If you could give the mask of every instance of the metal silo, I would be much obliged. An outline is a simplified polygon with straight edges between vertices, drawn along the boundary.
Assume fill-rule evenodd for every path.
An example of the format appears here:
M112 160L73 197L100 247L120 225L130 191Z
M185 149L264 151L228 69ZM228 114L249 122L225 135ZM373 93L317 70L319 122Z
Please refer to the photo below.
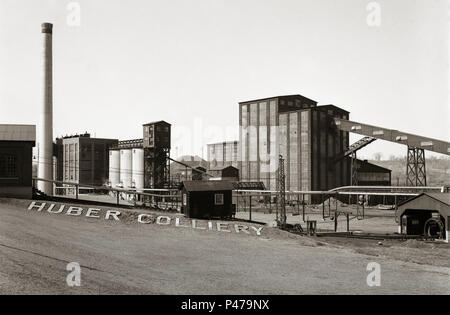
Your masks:
M109 153L109 179L111 186L112 187L116 187L116 185L120 183L120 151L118 150L110 150Z
M120 152L120 181L122 184L124 189L125 188L130 188L132 183L132 150L130 149L121 149Z
M135 187L138 191L141 191L144 187L144 150L140 148L136 148L132 149L132 182L134 183Z

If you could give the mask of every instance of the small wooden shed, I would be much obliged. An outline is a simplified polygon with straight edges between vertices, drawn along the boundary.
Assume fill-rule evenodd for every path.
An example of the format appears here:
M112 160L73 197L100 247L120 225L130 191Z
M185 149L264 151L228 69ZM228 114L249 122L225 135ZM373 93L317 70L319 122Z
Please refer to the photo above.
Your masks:
M180 187L182 194L182 213L189 218L230 218L233 214L232 196L233 184L229 181L183 181Z
M399 218L399 232L408 235L414 235L439 236L447 242L449 242L450 220L450 193L424 193L399 205L397 214Z

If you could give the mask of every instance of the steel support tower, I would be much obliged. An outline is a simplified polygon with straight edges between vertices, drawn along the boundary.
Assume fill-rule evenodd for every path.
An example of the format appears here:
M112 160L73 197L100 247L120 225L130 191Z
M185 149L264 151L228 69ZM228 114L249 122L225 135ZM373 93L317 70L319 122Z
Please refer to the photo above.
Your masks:
M424 149L411 147L408 147L407 157L406 180L406 186L427 186L426 175L425 153Z
M285 195L285 178L284 163L284 159L282 155L280 155L279 158L278 179L278 206L280 213L280 215L278 219L278 225L283 228L286 226L286 216Z
M166 148L144 148L144 188L169 188L170 172L170 149Z

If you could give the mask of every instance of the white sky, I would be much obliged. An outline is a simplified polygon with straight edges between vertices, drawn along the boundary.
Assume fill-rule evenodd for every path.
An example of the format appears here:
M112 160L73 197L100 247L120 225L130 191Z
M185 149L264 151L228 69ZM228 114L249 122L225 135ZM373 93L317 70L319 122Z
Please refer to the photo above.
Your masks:
M172 155L193 154L202 155L202 147L207 143L238 138L238 101L288 94L301 94L324 104L333 104L350 111L352 120L450 141L449 70L449 0L378 0L381 7L381 27L369 27L366 20L369 13L365 7L372 1L358 0L141 0L96 0L80 1L81 26L69 26L66 21L69 11L66 6L72 1L0 0L0 123L38 124L41 95L41 44L40 23L54 22L54 137L88 131L97 137L130 139L142 137L142 123L163 119L173 124ZM359 157L371 157L376 152L382 152L385 159L391 155L405 155L407 147L378 141L361 151Z

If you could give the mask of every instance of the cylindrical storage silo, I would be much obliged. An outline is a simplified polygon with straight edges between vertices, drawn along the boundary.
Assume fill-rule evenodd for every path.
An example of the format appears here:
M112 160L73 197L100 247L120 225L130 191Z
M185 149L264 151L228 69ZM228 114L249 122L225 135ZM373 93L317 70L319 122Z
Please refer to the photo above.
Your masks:
M110 150L109 153L109 181L111 185L111 187L116 187L117 183L118 185L120 181L120 151L118 150Z
M132 179L132 150L130 149L121 149L120 152L120 181L122 184L124 189L125 188L129 188L131 187Z
M141 191L144 187L144 150L140 148L134 148L136 149L132 149L132 181L134 184L137 191Z

